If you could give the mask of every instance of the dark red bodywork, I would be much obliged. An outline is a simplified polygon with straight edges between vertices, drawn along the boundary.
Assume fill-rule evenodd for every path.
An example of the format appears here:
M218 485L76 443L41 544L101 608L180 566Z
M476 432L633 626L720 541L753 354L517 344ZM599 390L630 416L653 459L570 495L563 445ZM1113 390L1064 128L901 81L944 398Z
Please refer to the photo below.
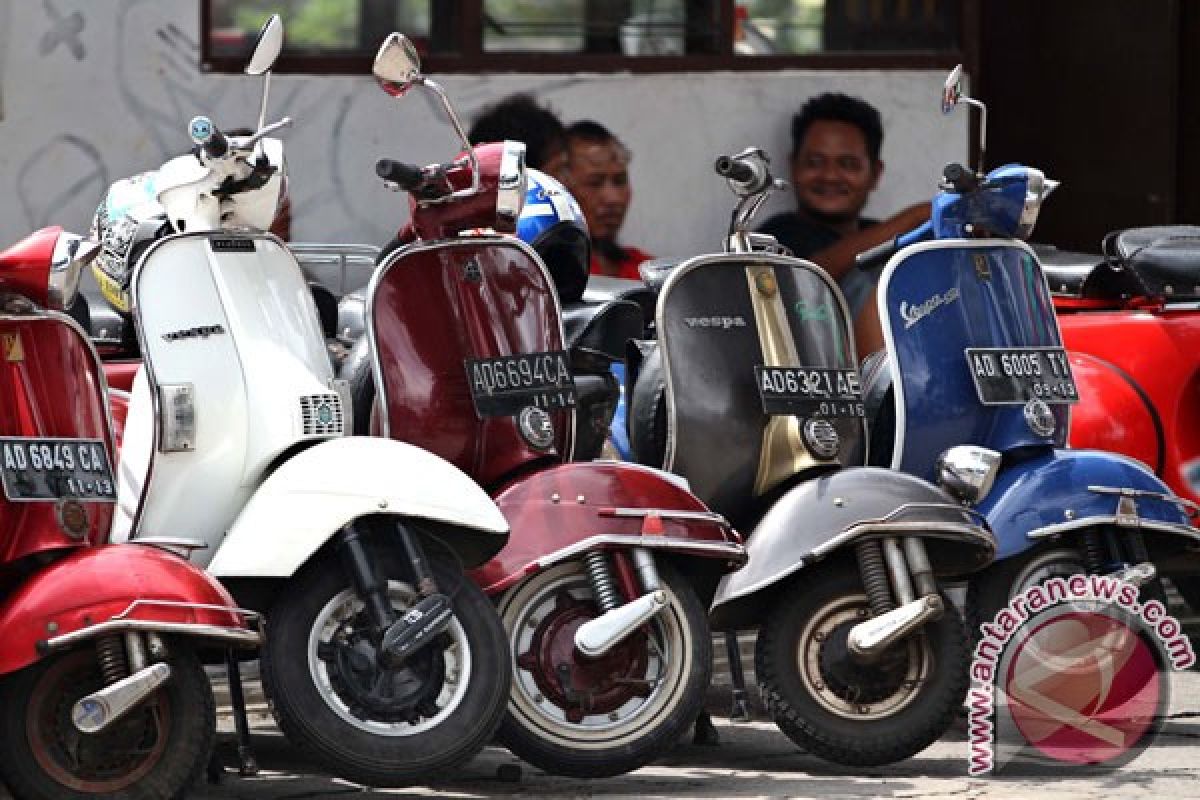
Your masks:
M0 604L0 626L5 642L0 651L0 675L25 667L39 658L38 642L108 621L128 611L128 619L227 627L243 627L242 615L231 611L144 604L130 609L135 600L210 605L235 609L232 598L222 586L195 566L174 555L149 546L122 544L82 549L38 571Z
M1177 494L1200 503L1200 487L1187 479L1186 466L1200 458L1200 312L1193 310L1173 310L1168 306L1135 300L1122 307L1110 302L1055 298L1065 346L1072 352L1072 365L1082 401L1073 407L1069 445L1107 450L1135 457L1151 467Z
M63 228L54 225L35 232L0 253L0 293L10 293L22 295L42 307L48 307L49 278L53 252Z
M746 557L736 533L687 491L657 471L611 461L562 464L569 459L574 422L570 411L553 410L554 445L541 451L522 438L515 417L479 417L471 398L465 359L564 350L561 317L553 282L533 251L515 238L477 232L512 223L498 218L496 207L501 144L477 147L483 190L473 197L451 202L415 205L408 242L378 268L367 305L385 408L388 436L424 448L452 462L493 493L512 530L507 545L496 558L473 572L474 579L490 593L501 592L560 553L592 538L601 549L604 536L640 537L619 546L671 547L682 554L724 560L732 570ZM604 513L620 507L663 510L663 519L652 527L659 532L642 537L643 519ZM457 189L469 185L469 174L461 166L448 174ZM668 518L670 511L700 512L705 517L682 520ZM688 549L688 541L708 545Z
M98 439L105 443L111 462L114 451L102 376L90 344L73 325L53 314L0 315L0 436ZM114 506L110 503L85 503L89 519L88 534L78 538L68 536L59 523L54 502L12 502L0 495L0 575L19 560L39 552L97 544L107 539Z

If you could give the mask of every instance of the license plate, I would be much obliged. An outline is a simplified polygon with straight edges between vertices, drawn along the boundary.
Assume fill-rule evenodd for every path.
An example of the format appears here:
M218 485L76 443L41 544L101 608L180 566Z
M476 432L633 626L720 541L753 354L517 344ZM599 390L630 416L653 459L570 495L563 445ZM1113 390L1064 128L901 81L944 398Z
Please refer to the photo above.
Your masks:
M574 407L576 403L576 391L566 351L550 351L482 359L467 359L465 365L473 401L478 414L482 417L513 416L529 406L550 410Z
M859 375L856 370L815 367L791 367L755 366L754 371L764 411L768 415L811 417L865 417L865 412Z
M105 445L101 440L3 437L0 441L0 475L6 497L11 501L69 500L108 502L116 500L115 484Z
M1023 404L1037 398L1049 404L1070 404L1078 401L1078 393L1065 349L1060 347L1025 347L1021 348L966 348L964 352L980 401L984 405Z

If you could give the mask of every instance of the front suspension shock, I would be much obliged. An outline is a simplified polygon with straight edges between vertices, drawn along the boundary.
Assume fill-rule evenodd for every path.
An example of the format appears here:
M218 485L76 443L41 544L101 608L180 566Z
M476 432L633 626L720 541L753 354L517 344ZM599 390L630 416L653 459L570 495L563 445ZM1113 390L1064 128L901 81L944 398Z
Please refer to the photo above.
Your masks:
M585 570L594 596L601 613L605 613L621 606L620 597L612 577L606 554L598 549L587 553L584 557Z
M872 612L876 617L891 611L894 607L887 572L884 562L881 545L878 540L861 540L854 545L861 577Z

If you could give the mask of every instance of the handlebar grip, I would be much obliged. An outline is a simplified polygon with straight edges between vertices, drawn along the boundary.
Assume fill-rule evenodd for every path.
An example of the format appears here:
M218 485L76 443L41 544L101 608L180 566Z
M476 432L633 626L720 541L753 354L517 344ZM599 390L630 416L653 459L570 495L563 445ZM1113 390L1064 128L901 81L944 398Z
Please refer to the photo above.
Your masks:
M224 156L228 152L229 146L228 139L212 122L208 117L199 116L192 119L189 125L189 135L193 142L199 146L210 159L218 159Z
M722 155L717 158L714 167L717 174L723 177L742 183L749 183L755 180L756 172L750 165L729 156Z
M972 191L978 187L979 182L974 173L960 164L952 163L943 168L943 179L957 191L961 193Z
M423 178L423 170L419 167L388 159L380 159L376 165L376 171L379 178L394 184L407 191L411 191L419 187Z
M855 259L856 266L862 269L868 269L888 259L900 249L900 245L897 238L887 240L876 246L858 254Z

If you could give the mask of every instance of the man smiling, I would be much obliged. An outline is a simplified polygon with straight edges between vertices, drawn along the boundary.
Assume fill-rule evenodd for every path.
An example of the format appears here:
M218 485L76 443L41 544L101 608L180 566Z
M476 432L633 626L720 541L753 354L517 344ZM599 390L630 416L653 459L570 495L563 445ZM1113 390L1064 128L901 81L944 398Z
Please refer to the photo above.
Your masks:
M797 256L816 262L838 281L856 318L856 336L860 355L871 352L883 344L873 299L878 272L866 273L854 267L855 255L922 224L929 216L929 203L916 204L881 222L861 217L870 194L878 185L884 165L880 157L884 132L879 112L863 100L838 93L826 93L810 99L792 120L791 178L797 203L797 211L775 215L764 223L760 230L773 236Z

